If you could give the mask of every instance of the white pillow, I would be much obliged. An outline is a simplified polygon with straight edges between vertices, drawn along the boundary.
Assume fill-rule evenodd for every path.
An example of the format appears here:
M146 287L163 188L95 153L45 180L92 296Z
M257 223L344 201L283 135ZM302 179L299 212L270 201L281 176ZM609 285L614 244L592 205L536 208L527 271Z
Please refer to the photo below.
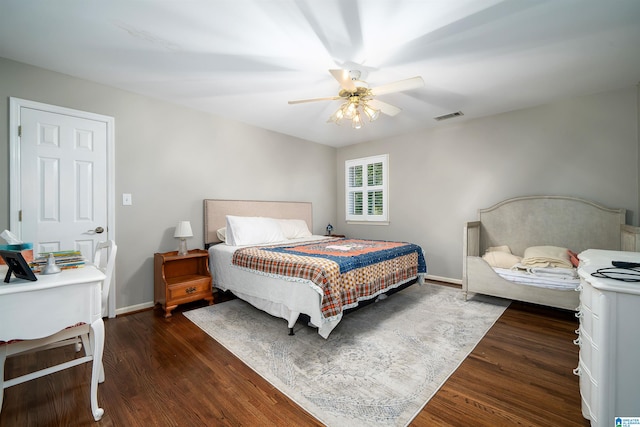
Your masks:
M284 235L286 239L294 239L298 238L309 237L313 235L309 230L306 221L299 219L277 219L282 229Z
M216 232L217 237L220 241L225 242L226 240L226 227L225 227L218 229Z
M226 215L226 239L225 244L233 246L255 245L279 242L286 240L279 222L275 219L263 217L247 217Z
M496 250L498 251L487 251L482 258L492 267L502 268L509 269L520 262L521 258L510 253L503 251Z

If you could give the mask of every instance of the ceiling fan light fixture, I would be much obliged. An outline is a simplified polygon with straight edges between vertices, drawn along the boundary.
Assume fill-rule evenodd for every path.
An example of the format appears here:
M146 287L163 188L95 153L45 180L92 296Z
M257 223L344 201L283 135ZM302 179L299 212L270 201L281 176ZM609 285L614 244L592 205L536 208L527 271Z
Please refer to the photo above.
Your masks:
M329 119L328 122L333 122L339 125L341 124L341 121L344 117L344 112L342 107L341 107L332 114Z
M361 118L360 112L358 111L356 111L356 113L352 119L352 127L355 129L361 129L364 124L364 123Z
M376 120L379 116L380 112L380 110L375 109L370 106L365 102L363 102L363 104L362 108L364 112L367 116L370 122L372 122Z
M347 119L353 119L353 118L358 112L359 99L356 97L352 97L346 102L345 102L341 108L342 109L344 113L344 117Z

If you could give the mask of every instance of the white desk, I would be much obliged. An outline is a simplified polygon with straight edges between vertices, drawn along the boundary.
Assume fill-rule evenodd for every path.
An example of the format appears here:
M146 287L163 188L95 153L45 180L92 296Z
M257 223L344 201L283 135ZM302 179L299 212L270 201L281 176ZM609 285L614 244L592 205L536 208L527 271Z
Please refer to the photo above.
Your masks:
M38 280L33 282L13 277L9 283L0 282L0 341L21 340L32 340L47 337L57 333L68 327L82 323L90 325L89 335L92 345L93 359L90 398L94 419L99 420L104 412L97 404L97 384L105 379L101 378L102 368L102 357L104 345L104 326L102 318L101 295L102 282L106 277L100 270L90 264L80 269L63 270L60 274L46 275L37 275ZM2 403L4 388L11 386L10 380L4 382L4 375L0 375L0 411ZM0 345L0 356L6 355L8 345ZM4 370L4 357L0 357L0 369Z

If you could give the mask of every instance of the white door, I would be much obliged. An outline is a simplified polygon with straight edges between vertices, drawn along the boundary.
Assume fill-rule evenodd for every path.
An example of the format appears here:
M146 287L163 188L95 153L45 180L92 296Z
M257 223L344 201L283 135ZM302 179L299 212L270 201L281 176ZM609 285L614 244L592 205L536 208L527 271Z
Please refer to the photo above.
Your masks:
M34 243L34 255L47 252L73 249L81 251L85 258L92 260L95 246L101 240L106 240L107 219L106 180L106 123L27 108L21 108L21 171L22 215L21 234L24 241Z
M18 123L11 123L18 128L18 147L14 147L19 160L15 166L20 171L11 176L17 176L19 183L12 187L12 220L14 211L14 201L18 210L16 228L12 222L12 231L16 232L24 242L33 242L35 255L46 252L73 249L81 251L86 259L92 260L97 242L106 240L114 234L110 217L109 186L110 133L112 133L113 119L88 113L51 106L16 100L21 105L14 105ZM115 299L110 292L109 316L115 315ZM115 289L115 283L112 283L111 290ZM14 197L14 190L19 194Z

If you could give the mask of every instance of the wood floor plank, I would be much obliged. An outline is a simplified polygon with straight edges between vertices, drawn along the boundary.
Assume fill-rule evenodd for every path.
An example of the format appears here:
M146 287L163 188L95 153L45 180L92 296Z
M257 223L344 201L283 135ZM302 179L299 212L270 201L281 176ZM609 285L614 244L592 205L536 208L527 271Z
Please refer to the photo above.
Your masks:
M166 320L160 311L148 310L105 321L106 347L104 357L106 381L99 386L98 399L105 412L103 419L96 423L91 416L89 399L90 365L79 366L7 389L0 418L0 426L133 426L321 426L318 421L271 385L182 315L182 311L201 306L202 302L176 308L172 317ZM410 425L419 427L434 426L589 426L581 414L578 378L571 373L578 361L578 348L572 343L578 323L571 312L513 302L470 355L420 412ZM46 366L50 359L61 360L74 354L71 346L8 359L4 370L9 378L35 368Z

